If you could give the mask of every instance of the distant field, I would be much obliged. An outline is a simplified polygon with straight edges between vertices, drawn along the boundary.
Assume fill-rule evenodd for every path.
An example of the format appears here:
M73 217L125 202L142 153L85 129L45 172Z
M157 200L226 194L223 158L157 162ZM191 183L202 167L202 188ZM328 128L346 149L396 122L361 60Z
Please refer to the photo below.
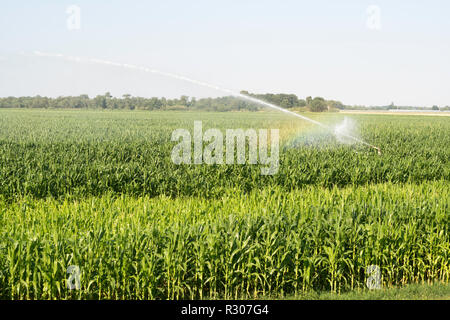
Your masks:
M339 113L346 114L364 114L385 115L413 115L434 116L450 116L450 112L434 112L430 111L430 112L425 111L421 112L405 110L399 111L391 111L363 110L340 110Z
M359 137L381 148L381 156L366 146L339 144L334 136L303 121L272 112L181 112L38 110L0 110L0 281L0 298L35 298L39 299L72 298L150 299L263 297L268 296L295 296L317 291L341 292L365 288L366 280L365 267L376 264L381 269L381 283L384 288L426 281L438 281L448 284L450 273L449 257L450 251L449 223L450 201L450 118L417 115L327 114L311 115L317 120L330 124L339 123L345 116L353 118L358 127ZM194 120L202 120L204 128L280 128L280 171L274 176L261 176L259 165L174 165L170 158L174 142L170 141L172 131L180 127L192 131ZM81 268L81 290L66 290L67 268L72 264Z

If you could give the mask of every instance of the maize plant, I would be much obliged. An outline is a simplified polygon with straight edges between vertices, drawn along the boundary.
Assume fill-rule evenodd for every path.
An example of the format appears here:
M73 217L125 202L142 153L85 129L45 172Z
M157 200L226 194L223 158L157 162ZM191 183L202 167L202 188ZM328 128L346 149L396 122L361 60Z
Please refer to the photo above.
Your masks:
M231 299L294 295L312 291L342 292L367 287L368 266L377 266L380 286L389 287L412 283L448 282L450 274L450 240L449 236L450 196L450 117L355 115L361 137L380 147L383 152L379 155L360 145L341 144L331 135L316 130L309 125L276 113L155 112L27 110L7 109L0 112L0 299ZM206 128L279 128L281 140L279 172L275 175L261 176L259 167L250 164L218 165L176 165L171 160L171 132L178 128L191 128L194 120L202 120ZM339 115L320 115L322 121L332 123Z

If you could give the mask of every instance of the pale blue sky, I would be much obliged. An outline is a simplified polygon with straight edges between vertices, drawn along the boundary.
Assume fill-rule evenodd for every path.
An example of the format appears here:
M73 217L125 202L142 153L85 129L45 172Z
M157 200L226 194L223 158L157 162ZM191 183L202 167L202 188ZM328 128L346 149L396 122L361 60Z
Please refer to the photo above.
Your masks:
M82 64L31 55L35 50L74 56L103 59L151 67L180 74L235 90L248 90L252 92L279 92L294 93L301 97L308 95L340 100L348 104L385 105L393 101L398 105L450 105L450 1L403 0L377 1L324 0L314 1L267 1L261 0L191 1L100 1L74 0L8 1L0 0L0 96L41 95L50 96L88 94L92 96L109 91L116 97L126 93L142 96L214 96L222 93L172 79L113 67ZM65 10L71 4L81 8L81 30L71 30L66 27L68 16ZM381 8L381 30L370 30L366 25L368 17L366 10L370 4Z

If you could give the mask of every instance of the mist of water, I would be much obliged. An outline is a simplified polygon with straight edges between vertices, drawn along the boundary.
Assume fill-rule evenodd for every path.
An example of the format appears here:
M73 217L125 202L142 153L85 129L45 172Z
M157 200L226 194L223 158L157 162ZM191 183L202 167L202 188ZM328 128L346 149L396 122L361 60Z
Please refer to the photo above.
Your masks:
M355 136L355 131L356 125L354 121L347 117L345 117L343 121L340 123L334 126L334 133L336 137L336 138L340 143L349 144L356 142L354 140L350 140L345 137L350 136Z
M45 53L38 51L34 51L34 55L42 57L46 57L59 58L70 61L82 63L91 63L107 65L142 71L144 72L156 74L171 78L188 82L201 86L217 90L242 99L253 102L260 105L289 114L290 115L304 120L319 126L335 135L339 141L339 139L345 139L360 143L375 149L380 153L380 149L352 135L345 128L349 125L345 125L341 128L333 128L315 120L259 99L236 92L232 90L224 88L208 83L189 78L181 75L166 72L146 67L129 64L124 64L106 60L93 58L85 58L70 56L56 53Z

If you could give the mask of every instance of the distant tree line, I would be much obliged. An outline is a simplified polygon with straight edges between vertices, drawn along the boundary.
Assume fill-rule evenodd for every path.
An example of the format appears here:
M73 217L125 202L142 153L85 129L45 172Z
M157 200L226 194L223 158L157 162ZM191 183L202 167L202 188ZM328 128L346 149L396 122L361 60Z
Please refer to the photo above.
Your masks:
M85 94L77 96L64 96L53 98L39 96L29 97L10 97L0 98L0 108L55 108L78 109L112 109L145 110L192 110L215 111L238 111L242 110L257 111L265 108L260 105L238 98L232 96L228 96L215 98L203 98L199 99L183 95L179 98L172 99L152 97L153 98L134 97L129 94L125 94L121 97L114 97L108 92L103 95L98 95L92 98ZM321 97L317 97L313 98L309 96L304 99L300 99L294 94L278 93L254 94L247 91L241 91L241 94L256 98L276 105L288 109L294 109L300 111L307 111L318 112L340 110L389 110L393 109L406 110L430 110L430 108L423 107L403 106L397 106L392 103L386 106L362 106L358 105L350 106L334 100L327 100ZM450 106L440 107L434 105L431 110L450 111Z
M114 97L108 92L103 95L98 95L92 98L87 95L71 96L52 98L39 96L29 97L12 97L0 98L0 108L41 108L94 109L113 109L146 110L193 110L216 111L236 111L245 110L256 111L264 108L257 104L238 98L230 96L214 98L206 98L198 99L182 95L179 99L172 99L152 97L153 98L134 97L129 94L124 94L121 98ZM317 112L329 110L331 108L343 108L342 103L317 97L313 99L310 96L305 99L300 99L294 94L252 94L245 91L240 93L250 96L269 102L284 108L300 108Z
M246 91L241 91L241 94L257 98L276 105L286 109L297 108L303 108L303 109L315 112L321 112L336 109L344 109L345 107L341 102L333 100L327 100L321 97L317 97L313 98L310 96L306 97L306 99L300 99L294 94L283 94L285 93L275 94L270 93L262 94L253 94Z
M233 97L204 98L200 99L192 98L183 95L178 99L172 99L152 97L153 98L134 97L128 94L124 94L121 98L114 97L108 92L103 95L99 95L90 99L88 95L72 96L68 96L53 98L39 96L29 97L12 97L0 98L0 108L39 108L92 109L112 109L145 110L192 110L219 111L233 111L246 110L255 111L260 109L261 107L252 103Z

